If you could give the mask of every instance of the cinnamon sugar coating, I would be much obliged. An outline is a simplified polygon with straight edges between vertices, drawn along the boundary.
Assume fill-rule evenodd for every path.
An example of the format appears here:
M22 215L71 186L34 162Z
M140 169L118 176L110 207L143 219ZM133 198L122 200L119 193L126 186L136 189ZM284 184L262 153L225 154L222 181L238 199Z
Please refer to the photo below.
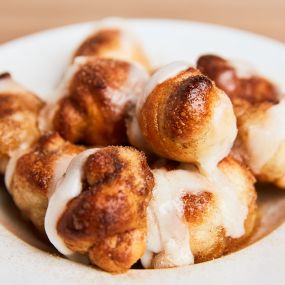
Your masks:
M151 193L154 183L152 174L146 162L144 155L133 148L127 147L106 147L89 156L84 166L83 185L82 193L68 203L67 207L60 219L57 226L58 232L68 247L73 251L88 255L92 263L107 271L116 272L127 271L144 253L145 249L147 225L146 216L146 208L151 197Z
M278 96L279 92L277 88L274 84L264 77L257 75L251 75L247 77L240 77L237 71L233 65L227 60L215 55L204 55L199 58L197 62L197 68L204 74L208 76L215 82L217 86L226 92L232 100L238 99L242 99L247 101L251 103L259 103L264 101L268 101L276 104L279 100Z
M44 104L37 96L23 88L14 81L8 73L0 74L0 166L0 170L4 173L8 159L10 158L13 153L19 149L25 149L34 143L40 135L37 124L38 115Z
M145 71L127 62L118 60L89 57L84 64L80 65L66 85L64 96L58 103L57 109L53 121L54 129L59 132L62 137L73 143L81 143L89 145L99 145L103 146L110 145L123 144L127 143L125 121L129 108L133 105L142 89L147 77Z
M75 155L82 151L83 147L75 146L65 141L56 133L50 133L41 137L36 145L26 153L19 157L16 163L14 172L12 175L9 191L12 196L15 203L25 216L33 222L37 229L44 233L44 218L48 203L48 198L51 193L54 182L55 173L57 164L60 159L66 156L70 156Z

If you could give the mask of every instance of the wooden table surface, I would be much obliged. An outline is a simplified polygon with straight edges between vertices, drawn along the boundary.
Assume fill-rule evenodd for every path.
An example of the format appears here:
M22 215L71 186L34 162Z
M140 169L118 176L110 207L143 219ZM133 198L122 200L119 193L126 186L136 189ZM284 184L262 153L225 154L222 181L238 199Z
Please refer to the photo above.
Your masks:
M183 19L214 23L230 26L252 31L272 37L285 42L285 0L241 0L237 1L231 0L139 0L30 0L0 0L0 43L28 34L45 29L72 23L99 19L106 16L170 18Z

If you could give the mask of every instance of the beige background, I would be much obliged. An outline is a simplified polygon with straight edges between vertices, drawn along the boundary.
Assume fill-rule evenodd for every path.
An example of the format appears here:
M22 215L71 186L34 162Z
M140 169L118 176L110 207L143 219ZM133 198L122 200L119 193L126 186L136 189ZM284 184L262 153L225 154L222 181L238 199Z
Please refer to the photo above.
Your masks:
M186 19L221 24L244 29L267 35L285 42L285 0L176 0L172 1L164 0L57 0L0 0L0 43L37 31L71 23L94 20L107 16L146 17L175 18Z

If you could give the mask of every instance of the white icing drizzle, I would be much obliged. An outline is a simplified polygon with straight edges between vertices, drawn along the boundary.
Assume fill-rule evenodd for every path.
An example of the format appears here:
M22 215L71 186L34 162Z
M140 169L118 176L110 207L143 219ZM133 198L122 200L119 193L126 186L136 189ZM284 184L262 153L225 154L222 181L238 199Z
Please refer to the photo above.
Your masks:
M189 231L187 223L184 219L184 210L182 196L187 193L198 193L205 189L211 189L211 187L205 178L194 171L182 170L178 170L168 171L164 169L155 169L153 172L155 180L155 185L153 191L153 196L149 204L147 211L148 226L147 243L147 250L141 260L144 267L148 269L151 265L152 254L164 252L162 262L164 267L169 267L186 265L194 263L194 258L190 246L190 240Z
M150 268L154 254L163 253L163 257L159 266L166 267L180 266L194 263L193 255L191 251L189 229L187 224L183 217L183 204L181 199L185 193L189 193L196 194L206 190L216 195L218 202L218 207L221 218L221 224L225 229L226 235L235 238L241 237L244 233L244 222L248 214L248 210L247 206L241 198L240 188L232 182L229 179L219 168L214 165L203 168L202 174L195 168L188 164L181 164L178 170L169 171L162 169L153 170L155 181L155 186L153 190L153 196L147 210L148 231L147 238L147 248L144 255L140 260L145 268Z
M55 163L54 167L53 178L53 182L52 182L50 187L48 190L48 195L50 195L52 190L54 187L59 178L64 174L70 162L75 155L76 154L67 154L60 156ZM12 157L9 160L6 168L5 175L4 179L5 185L8 191L10 190L12 180L18 160L25 154L29 152L29 149L18 149L17 151L13 153Z
M218 168L218 163L229 154L238 132L236 122L236 118L233 111L232 103L226 94L218 89L219 95L218 105L214 107L213 119L212 120L212 127L208 136L209 138L209 143L205 143L206 151L201 153L198 163L200 171L210 182L213 186L217 195L219 203L219 207L222 217L226 235L234 238L238 238L244 234L244 222L247 216L248 209L238 197L237 190L226 175Z
M38 127L41 133L48 132L46 131L51 131L53 128L53 119L58 109L59 105L55 103L47 103L41 110L38 117Z
M127 123L127 135L130 143L134 146L141 150L144 150L146 153L149 149L148 145L141 132L137 118L134 114L129 121Z
M189 63L182 61L177 61L172 63L171 63L157 70L151 77L145 86L143 94L140 97L137 104L137 113L141 109L150 93L154 90L156 86L166 81L167 80L176 76L183 71L188 69L191 65Z
M59 85L54 91L50 93L48 97L48 101L52 104L52 103L57 101L61 98L65 96L68 89L68 87L74 75L79 71L82 66L88 62L88 57L84 56L79 56L74 59L73 63L69 66L67 70L64 74L63 78Z
M207 136L207 140L203 143L204 149L200 151L200 155L198 163L202 165L217 165L222 159L228 155L232 147L238 132L236 122L236 118L233 109L232 104L228 96L221 90L217 89L219 99L216 104L213 108L212 121L211 127Z
M229 61L230 63L235 69L238 77L244 79L248 79L254 76L259 76L263 77L263 75L259 73L257 69L251 64L250 63L243 60L237 59L239 60L233 60ZM281 99L283 95L281 90L277 83L270 81L274 84L278 94L279 99ZM230 87L231 89L231 86L228 86L228 88ZM225 76L227 76L226 73Z
M229 61L230 65L232 65L235 69L238 77L243 78L248 78L252 76L257 74L257 71L250 63L243 60L237 59L239 60L235 59L237 60L231 60Z
M229 92L233 92L236 88L236 83L233 79L232 81L232 71L228 70L227 71L223 71L219 76L220 76L220 81L226 83L227 88Z
M67 247L62 239L58 234L57 229L57 225L58 221L65 209L68 202L80 194L82 190L82 185L81 181L82 177L82 167L88 157L93 154L98 150L97 148L84 151L72 159L66 171L64 176L59 179L56 184L53 193L50 198L45 218L45 230L48 237L50 241L60 253L72 259L74 257L74 253Z
M38 128L42 133L53 130L53 120L54 116L57 111L59 106L58 101L65 96L68 90L69 85L74 75L79 71L82 66L88 62L88 57L80 56L75 58L72 64L68 68L64 75L62 80L57 88L47 96L47 102L45 106L41 110L38 117Z
M207 177L210 183L212 183L213 187L218 199L219 210L221 214L226 236L234 238L238 238L242 236L245 232L244 223L248 213L248 209L247 207L239 196L238 189L220 169L215 165L205 165L200 168L202 173Z
M179 214L179 202L184 191L195 192L206 188L202 187L200 183L196 190L193 185L193 170L180 170L176 171L183 176L178 178L173 175L174 171L161 174L159 169L154 171L156 183L152 200L148 209L148 221L149 225L147 250L142 260L143 266L150 267L153 253L165 252L164 262L166 266L176 266L190 264L194 262L189 243L189 236L187 224ZM211 189L217 196L223 226L227 236L238 238L244 234L244 223L248 211L247 207L240 198L238 194L235 186L217 166L219 162L229 153L237 134L236 118L234 114L232 105L230 100L223 91L217 89L219 98L216 106L213 107L212 127L207 135L208 140L204 142L204 148L200 149L198 160L199 167L202 174L200 177L204 177L212 186L205 189ZM157 71L150 79L145 88L143 96L139 100L137 107L137 115L148 97L154 88L159 84L187 69L190 65L183 62L171 64ZM133 128L132 135L137 134L138 125L134 120L130 126ZM167 211L164 211L165 205L168 205ZM173 226L175 223L175 229L173 232Z
M14 152L10 159L9 160L6 168L5 175L4 179L5 185L9 193L10 189L12 180L14 174L18 159L26 153L29 151L26 149L19 149L18 151Z
M154 172L156 183L153 193L153 197L148 208L148 242L146 252L142 259L143 267L150 267L153 254L156 253L164 252L165 256L163 266L176 266L190 264L194 262L189 243L189 234L187 225L179 213L181 213L181 198L184 192L191 192L200 191L205 188L201 182L196 189L193 184L193 177L203 177L212 186L206 188L216 193L219 204L219 207L223 225L227 236L238 238L244 234L244 223L248 211L247 207L239 197L236 188L221 170L217 166L219 162L229 153L237 134L236 118L233 111L232 105L230 100L223 91L217 90L219 98L213 112L212 127L207 135L209 140L204 143L205 147L200 151L200 155L197 162L203 175L199 175L191 170L178 170L167 173L160 170L155 170ZM143 96L139 100L137 107L137 115L147 98L157 85L189 68L189 64L181 62L168 65L155 73L146 85ZM132 135L137 134L138 124L134 120L130 126L133 128ZM179 173L178 178L173 173ZM175 223L175 230L172 229Z
M54 192L56 187L57 182L63 177L66 171L72 160L76 155L77 154L64 154L59 157L55 163L54 168L52 179L52 182L48 191L48 197L50 198Z
M130 64L130 69L128 70L128 74L126 82L124 82L120 88L116 89L108 87L106 88L105 93L107 97L110 101L113 106L114 111L120 112L123 106L128 103L135 104L137 99L141 94L146 82L149 78L148 74L145 69L137 65ZM92 57L79 56L74 59L74 63L69 67L65 75L63 80L60 85L54 93L52 97L57 100L65 96L74 75L79 71L82 66L95 59ZM38 124L41 131L46 131L52 129L52 121L58 107L57 103L49 103L41 112L39 118Z
M127 79L118 90L109 87L106 93L108 95L109 99L114 106L118 108L118 110L121 110L121 106L122 107L128 103L132 104L136 104L136 102L141 95L143 91L143 89L149 77L148 73L142 68L138 66L131 64L128 72L128 76Z
M45 229L49 239L55 246L57 245L62 246L63 250L58 249L61 253L68 252L68 250L58 236L56 230L56 225L59 218L69 200L78 195L81 191L81 169L82 165L90 154L94 154L97 149L89 149L76 156L76 154L64 154L57 159L54 166L52 181L47 192L49 199L49 203L45 218ZM8 191L10 191L11 184L17 163L19 158L29 151L27 150L17 150L9 161L5 173L5 184ZM87 262L86 258L75 254L70 254L71 259L85 263ZM69 173L64 177L65 172Z
M11 95L15 94L16 95L33 95L23 87L20 84L13 80L11 76L0 79L0 93L6 93ZM13 155L18 152L18 150L21 152L29 147L32 142L33 142L33 138L28 131L24 128L19 133L17 138L18 142L22 142L18 145L17 149L13 149L9 150L7 154L8 154L9 157L15 156ZM23 120L25 120L24 115L21 111L19 112L16 111L9 115L9 120L19 123L19 125L23 124Z
M249 122L248 127L247 146L250 166L255 173L259 173L264 165L272 158L278 149L281 144L285 141L285 99L282 99L278 104L274 105L267 110L261 119L254 122Z

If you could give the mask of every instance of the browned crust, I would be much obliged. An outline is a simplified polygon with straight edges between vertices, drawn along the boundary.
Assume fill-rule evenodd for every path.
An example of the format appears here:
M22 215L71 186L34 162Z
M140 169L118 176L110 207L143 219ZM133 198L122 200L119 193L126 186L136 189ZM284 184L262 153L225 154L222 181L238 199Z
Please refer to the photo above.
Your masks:
M254 186L255 178L251 172L244 163L238 161L231 156L228 156L219 163L219 168L228 178L236 189L236 195L243 199L243 202L248 209L248 213L244 224L245 228L245 232L242 237L235 239L226 236L226 232L222 225L218 200L216 194L209 189L201 189L196 193L187 193L181 198L184 206L184 218L188 225L190 238L190 246L194 257L195 263L205 262L237 250L244 246L247 240L252 234L256 225L257 215L256 192ZM177 169L181 169L177 163L163 159L159 159L154 165L155 167L168 169L170 171ZM158 264L163 253L155 255L152 261L152 265ZM189 187L191 187L191 181L189 181ZM187 169L184 164L183 169ZM191 164L188 169L192 169Z
M240 84L241 88L240 97L244 98L246 100L251 103L258 103L265 102L278 103L279 101L279 93L275 85L267 79L263 77L257 76L252 76L249 78L241 78L240 80Z
M211 202L214 198L214 194L210 192L204 191L201 188L201 192L195 194L191 193L189 193L185 194L182 198L184 209L184 216L187 222L195 224L196 223L202 223L205 216L207 216L210 209L210 206Z
M64 140L56 133L50 133L42 136L33 150L24 155L18 160L16 170L16 174L26 178L27 183L32 187L29 189L43 192L46 195L50 185L52 179L54 175L54 163L63 155L78 153L83 150L81 147L72 145Z
M250 190L254 189L254 185L256 181L256 179L253 173L246 163L242 161L237 159L232 155L231 154L226 157L220 162L219 161L218 167L223 171L233 169L240 177L242 179L248 183Z
M35 97L31 94L27 93L22 94L10 93L6 92L8 93L0 93L0 119L10 116L16 113L17 112L25 112L25 111L37 114L39 110L43 105L43 104L40 99L39 99Z
M62 157L63 155L76 154L83 150L82 147L71 145L70 143L66 142L56 133L50 133L41 137L36 146L30 151L19 158L16 165L15 171L13 175L10 187L10 192L17 206L35 225L41 232L44 232L44 218L48 202L48 190L49 192L53 180L56 161Z
M38 115L44 104L40 99L33 94L27 91L7 91L3 92L0 92L0 155L9 157L12 153L20 148L22 144L28 145L27 147L36 141L40 135L37 124ZM11 75L7 74L3 74L0 80L5 80Z
M268 109L279 102L279 91L276 85L275 85L266 78L257 75L253 75L245 78L239 77L235 68L230 63L230 62L220 57L212 55L206 55L199 58L197 65L201 72L205 74L215 81L218 87L222 89L228 94L232 101L237 119L238 128L239 132L233 148L232 153L237 159L247 162L250 166L250 158L247 147L248 137L248 131L251 125L263 119L265 114ZM280 167L280 160L275 158L267 164L267 166L256 174L259 181L263 181L276 183L276 172L277 176L281 174Z
M170 160L154 156L151 156L149 160L149 164L152 169L162 169L162 168L168 171L174 170L178 168L180 164L180 162L172 160Z
M232 100L238 99L242 99L252 104L258 103L266 101L276 103L279 101L279 92L277 87L271 82L266 78L256 75L251 76L247 78L242 78L238 76L237 72L230 62L218 56L214 55L204 55L199 58L197 62L197 68L204 74L210 77L216 84L220 88L225 91Z
M237 139L234 146L234 153L243 159L246 163L250 165L251 163L250 159L251 159L250 150L248 145L249 139L249 131L252 125L259 124L265 120L268 114L267 115L267 111L274 106L274 103L266 101L252 105L250 104L246 104L244 100L238 102L236 109L238 116L238 125L239 131ZM285 160L285 142L280 142L280 144L273 155L266 162L255 174L257 180L261 182L272 183L282 189L285 188L284 180L285 174L284 166Z
M80 56L94 56L102 58L114 58L127 60L131 62L135 61L139 63L143 66L148 70L151 70L150 65L146 56L139 42L134 38L132 39L131 37L126 40L122 34L125 32L117 28L104 28L92 34L84 40L75 52L73 58Z
M119 39L121 32L117 29L103 29L91 35L84 41L81 44L76 51L74 55L74 57L81 56L98 56L100 57L102 53L106 50L111 50L115 49L119 47Z
M58 103L59 107L54 118L54 128L66 139L74 143L83 143L89 145L108 145L125 144L127 141L125 121L131 100L128 93L132 91L126 86L131 67L129 63L119 60L91 58L87 63L82 65L72 78L65 95L67 95ZM122 104L116 102L116 100L121 101L128 95L126 102ZM136 80L142 80L142 77Z
M252 172L245 163L238 160L231 156L227 156L224 160L220 162L219 166L224 173L232 180L237 184L241 183L243 185L244 189L243 195L245 199L248 210L248 213L245 222L244 221L245 232L243 236L235 239L227 236L227 242L224 251L224 255L229 253L240 249L246 242L251 235L252 235L256 225L258 213L257 212L257 204L256 202L257 198L257 194L254 186L256 179Z
M98 90L105 89L107 86L116 89L120 88L124 84L128 78L128 73L130 69L130 64L124 61L111 59L95 58L90 58L86 64L82 65L80 69L76 73L69 87L69 94L76 97L75 93L79 91L75 89L84 89L90 91L90 93L97 92Z
M235 101L235 112L237 116L238 130L239 130L238 134L233 150L235 152L247 163L249 164L249 158L247 152L247 148L248 134L249 126L255 122L262 121L267 110L271 108L275 104L268 101L260 102L262 103L251 104L244 100L239 99Z
M151 196L151 191L154 185L153 176L147 165L146 160L143 154L132 148L124 147L108 147L98 151L87 159L84 168L83 191L78 197L70 201L57 226L58 232L69 248L77 252L88 254L92 262L107 271L116 272L124 271L131 267L144 253L146 238L146 209Z
M189 69L166 81L156 87L147 98L139 114L138 120L142 133L152 150L159 155L167 158L185 162L197 162L197 150L203 142L209 130L213 109L219 99L218 91L212 81L193 68Z
M2 79L6 79L11 78L11 74L8 72L3 72L5 73L1 73L0 76L0 81Z
M209 117L210 107L210 97L212 94L213 84L208 78L202 75L197 75L183 80L176 90L168 97L165 103L165 114L163 120L164 129L167 136L176 140L177 141L184 141L193 134L197 133L197 128L200 128L205 125L206 118Z
M59 107L54 116L53 121L54 129L58 131L62 137L72 142L79 142L83 141L82 137L84 137L84 130L86 129L87 121L85 113L80 110L77 106L76 102L69 97L63 97L58 103Z

